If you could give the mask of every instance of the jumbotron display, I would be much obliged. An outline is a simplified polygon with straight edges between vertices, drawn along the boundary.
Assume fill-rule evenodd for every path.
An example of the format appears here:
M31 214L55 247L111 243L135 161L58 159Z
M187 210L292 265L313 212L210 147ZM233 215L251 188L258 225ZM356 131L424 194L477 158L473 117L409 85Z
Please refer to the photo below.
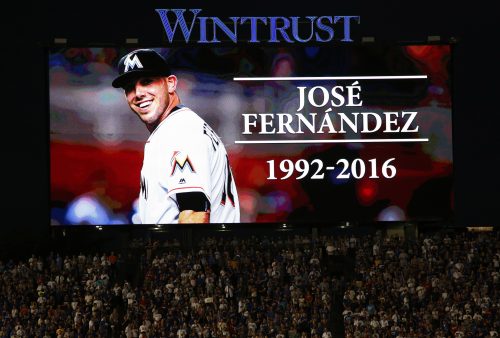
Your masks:
M260 46L145 48L52 48L49 52L51 225L165 224L190 222L199 223L305 223L449 220L453 215L452 109L450 69L451 49L449 45L384 45L369 44L342 46Z

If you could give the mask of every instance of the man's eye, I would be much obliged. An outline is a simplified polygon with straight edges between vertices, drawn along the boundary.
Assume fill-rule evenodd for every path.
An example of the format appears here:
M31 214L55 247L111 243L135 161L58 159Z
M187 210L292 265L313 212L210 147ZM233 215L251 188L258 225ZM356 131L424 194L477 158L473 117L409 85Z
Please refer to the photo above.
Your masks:
M153 82L152 79L147 78L142 80L141 79L141 84L144 85L148 85Z
M135 86L136 85L132 82L128 82L130 83L126 83L123 87L124 91L127 93L133 90Z

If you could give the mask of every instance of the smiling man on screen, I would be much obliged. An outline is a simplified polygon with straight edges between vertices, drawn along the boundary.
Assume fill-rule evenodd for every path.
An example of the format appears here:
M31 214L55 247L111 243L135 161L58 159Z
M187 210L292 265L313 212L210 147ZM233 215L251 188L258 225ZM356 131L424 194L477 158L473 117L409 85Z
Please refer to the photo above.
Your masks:
M205 121L190 109L182 105L176 90L178 80L163 57L152 49L139 49L129 53L121 58L118 65L119 76L112 83L113 87L124 89L127 101L131 109L145 124L151 134L145 145L143 165L141 172L139 210L140 221L144 224L195 223L234 223L240 221L239 200L225 147L218 136Z

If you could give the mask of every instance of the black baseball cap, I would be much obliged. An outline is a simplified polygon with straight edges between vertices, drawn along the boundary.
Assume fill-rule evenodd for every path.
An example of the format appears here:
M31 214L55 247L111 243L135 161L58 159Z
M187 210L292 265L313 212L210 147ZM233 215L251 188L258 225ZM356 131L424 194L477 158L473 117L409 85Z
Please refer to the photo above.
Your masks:
M119 76L112 81L112 86L116 88L123 88L132 78L142 76L167 76L172 74L169 66L165 59L157 52L151 49L138 49L127 54L121 58L118 64L118 68Z

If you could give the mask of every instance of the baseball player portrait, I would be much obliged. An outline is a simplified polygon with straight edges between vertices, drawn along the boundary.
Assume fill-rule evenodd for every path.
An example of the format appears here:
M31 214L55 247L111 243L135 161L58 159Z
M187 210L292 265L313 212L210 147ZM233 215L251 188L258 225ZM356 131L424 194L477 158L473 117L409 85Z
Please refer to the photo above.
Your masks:
M162 56L152 49L138 49L127 54L120 59L118 66L119 76L111 83L114 88L123 88L128 105L146 126L150 133L144 148L144 156L140 179L139 215L141 224L193 223L233 223L240 222L240 208L236 186L225 147L220 138L205 121L189 108L183 105L176 91L178 80L172 72L168 63Z

